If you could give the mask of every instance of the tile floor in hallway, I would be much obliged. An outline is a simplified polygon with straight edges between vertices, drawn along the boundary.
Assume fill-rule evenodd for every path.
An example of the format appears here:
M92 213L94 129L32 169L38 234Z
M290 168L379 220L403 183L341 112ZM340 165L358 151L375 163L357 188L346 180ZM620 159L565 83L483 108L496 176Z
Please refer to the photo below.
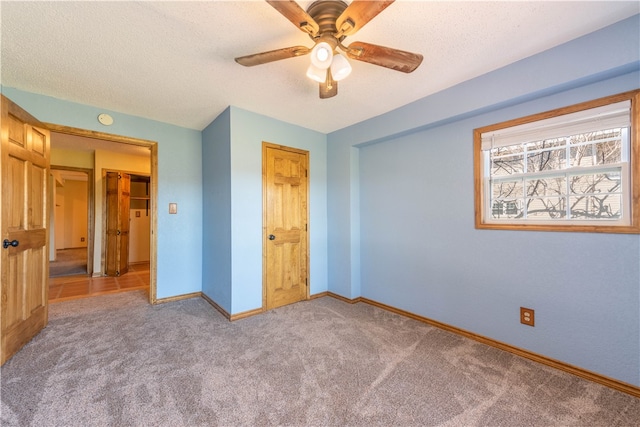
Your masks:
M144 289L149 290L150 278L149 262L145 263L129 264L129 272L119 277L90 277L84 275L53 277L49 279L49 302L53 303L58 302L104 294Z

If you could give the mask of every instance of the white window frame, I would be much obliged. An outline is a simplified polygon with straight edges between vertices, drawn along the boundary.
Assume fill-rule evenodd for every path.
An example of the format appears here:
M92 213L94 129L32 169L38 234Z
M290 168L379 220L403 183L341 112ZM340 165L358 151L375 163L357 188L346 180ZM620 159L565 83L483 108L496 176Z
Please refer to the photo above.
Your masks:
M640 164L640 90L633 91L480 128L474 130L475 223L476 228L518 230L597 232L620 233L640 233ZM627 143L623 140L620 163L593 166L573 167L565 169L536 172L529 172L494 178L494 180L516 181L522 179L524 185L526 178L532 177L581 175L615 170L621 173L621 199L622 207L620 219L607 219L581 220L571 219L568 214L560 220L548 219L507 218L495 219L492 214L493 205L491 196L490 157L491 148L510 146L530 142L602 130L621 127L629 131L626 136ZM527 200L526 187L522 187L525 192L520 199ZM568 191L565 196L569 201L571 196Z

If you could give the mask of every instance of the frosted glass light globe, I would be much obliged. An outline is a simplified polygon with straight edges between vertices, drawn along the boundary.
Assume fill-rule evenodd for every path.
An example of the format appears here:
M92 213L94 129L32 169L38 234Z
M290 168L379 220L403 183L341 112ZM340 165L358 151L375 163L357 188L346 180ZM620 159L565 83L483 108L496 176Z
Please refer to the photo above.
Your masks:
M333 49L328 43L324 42L318 42L314 47L311 52L311 63L316 67L322 69L327 69L331 64L333 57Z
M340 54L336 54L333 58L331 66L331 70L332 76L335 81L339 81L347 77L352 71L352 67L344 56Z

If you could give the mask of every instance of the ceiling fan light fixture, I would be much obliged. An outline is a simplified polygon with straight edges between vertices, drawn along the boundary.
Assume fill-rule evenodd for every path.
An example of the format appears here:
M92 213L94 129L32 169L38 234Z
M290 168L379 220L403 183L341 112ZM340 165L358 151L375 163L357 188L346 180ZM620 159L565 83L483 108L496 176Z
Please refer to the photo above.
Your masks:
M307 77L317 82L322 83L326 80L326 71L327 70L316 67L313 63L309 65L309 66L306 73Z
M337 53L333 58L331 65L331 73L335 81L339 81L347 77L351 72L352 68L348 60L341 54Z
M268 4L274 8L300 30L308 34L314 43L314 47L298 46L287 47L235 58L236 63L247 67L299 56L310 54L310 64L306 72L308 77L319 83L321 99L329 98L337 95L338 81L346 78L353 71L347 58L406 73L412 72L422 63L423 55L373 44L356 41L345 46L343 42L345 37L353 35L396 0L349 0L313 0L306 10L295 0L266 0ZM338 54L338 47L344 55Z
M333 49L329 43L325 42L318 42L313 48L311 52L311 63L316 67L325 70L331 65L333 57Z

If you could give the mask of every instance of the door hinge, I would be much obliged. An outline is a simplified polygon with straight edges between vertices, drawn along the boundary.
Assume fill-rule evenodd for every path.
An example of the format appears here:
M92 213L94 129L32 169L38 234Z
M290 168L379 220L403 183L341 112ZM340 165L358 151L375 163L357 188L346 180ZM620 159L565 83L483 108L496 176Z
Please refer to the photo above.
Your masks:
M309 171L305 170L305 177L308 177L308 172Z
M308 280L309 279L305 278L305 284L308 288Z
M308 231L308 226L309 225L305 224L305 231Z

